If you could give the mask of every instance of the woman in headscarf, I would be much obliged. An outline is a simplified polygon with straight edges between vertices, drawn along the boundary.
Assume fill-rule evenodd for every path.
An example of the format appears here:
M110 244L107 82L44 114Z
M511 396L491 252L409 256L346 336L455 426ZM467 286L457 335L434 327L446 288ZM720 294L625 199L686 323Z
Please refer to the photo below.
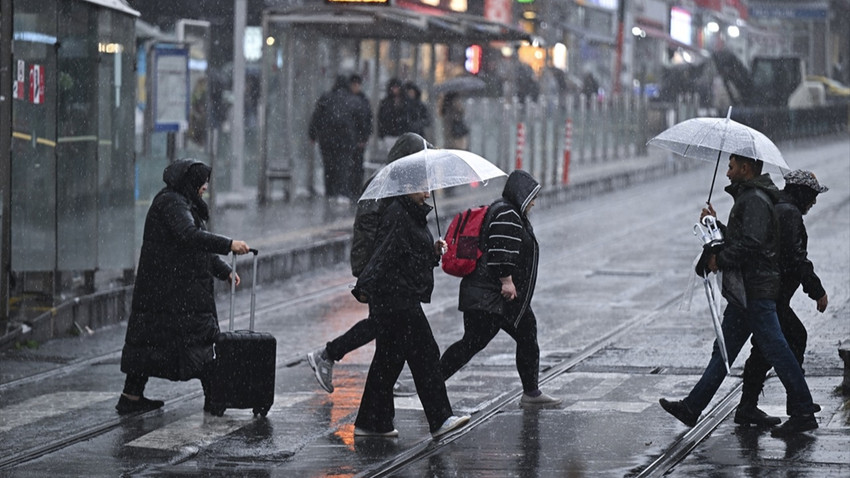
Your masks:
M214 279L240 282L239 277L219 255L249 253L249 246L244 242L206 231L206 223L209 219L209 209L202 196L207 189L212 168L202 162L192 159L183 159L170 164L162 174L166 185L155 197L147 214L129 321L121 361L121 369L126 375L125 386L116 408L119 414L148 411L161 407L164 401L145 398L143 392L149 376L178 381L200 378L206 393L207 387L206 367L213 358L213 342L219 331L214 293Z

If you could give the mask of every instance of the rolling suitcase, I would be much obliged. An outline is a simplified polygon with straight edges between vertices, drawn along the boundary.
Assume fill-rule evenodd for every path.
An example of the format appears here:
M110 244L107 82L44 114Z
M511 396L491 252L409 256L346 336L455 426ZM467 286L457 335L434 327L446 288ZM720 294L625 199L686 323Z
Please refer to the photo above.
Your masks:
M256 299L255 289L257 278L257 250L251 249L253 256L253 271L250 310L250 323L249 330L234 330L234 305L235 283L231 283L231 293L229 330L218 335L214 344L214 358L209 381L209 412L216 416L222 416L227 408L252 408L254 415L266 416L273 403L274 397L276 354L276 339L270 333L254 332L255 303ZM232 263L234 272L236 269L235 254Z

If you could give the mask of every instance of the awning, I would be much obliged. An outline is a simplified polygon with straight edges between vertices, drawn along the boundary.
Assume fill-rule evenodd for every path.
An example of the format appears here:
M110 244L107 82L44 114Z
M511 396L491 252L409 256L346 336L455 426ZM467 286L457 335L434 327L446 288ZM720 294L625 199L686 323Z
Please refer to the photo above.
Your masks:
M487 20L478 16L454 13L443 15L433 15L392 6L315 5L283 9L266 9L263 17L270 23L284 23L294 26L312 29L332 38L349 38L399 40L414 43L475 43L493 41L532 41L531 35L515 27Z

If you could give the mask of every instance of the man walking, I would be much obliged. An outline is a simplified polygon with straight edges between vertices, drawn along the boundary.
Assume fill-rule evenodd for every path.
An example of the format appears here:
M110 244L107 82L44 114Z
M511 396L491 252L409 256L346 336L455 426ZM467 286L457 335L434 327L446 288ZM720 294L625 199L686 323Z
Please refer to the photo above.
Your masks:
M780 288L776 306L780 327L797 362L802 366L807 339L807 330L790 306L790 301L801 284L805 293L816 302L817 310L823 314L828 304L828 297L807 255L808 236L802 218L816 202L817 194L828 191L827 187L820 185L812 171L796 170L784 175L785 186L775 207L780 229ZM776 426L782 421L777 417L769 416L757 407L767 374L771 367L754 339L753 348L744 368L742 394L734 419L735 423L743 425Z
M761 173L763 162L742 156L731 154L727 174L731 184L725 189L735 200L730 212L728 226L720 225L725 237L725 247L718 253L707 257L707 269L713 272L723 270L722 294L728 301L722 324L729 360L733 362L751 333L768 362L772 365L786 390L786 410L791 419L771 432L773 436L785 436L814 429L819 426L813 414L821 408L814 403L801 369L781 331L776 311L776 299L779 293L780 279L778 260L779 240L778 222L774 208L779 192L768 175ZM671 402L661 397L660 404L665 410L688 426L694 426L725 378L727 371L716 341L708 366L700 379L685 399ZM710 204L701 214L717 216Z
M350 91L348 77L338 76L332 90L322 95L318 100L310 121L308 133L311 141L318 141L323 162L325 191L326 197L341 204L350 204L347 175L354 167L355 155L358 139L356 111L360 102Z

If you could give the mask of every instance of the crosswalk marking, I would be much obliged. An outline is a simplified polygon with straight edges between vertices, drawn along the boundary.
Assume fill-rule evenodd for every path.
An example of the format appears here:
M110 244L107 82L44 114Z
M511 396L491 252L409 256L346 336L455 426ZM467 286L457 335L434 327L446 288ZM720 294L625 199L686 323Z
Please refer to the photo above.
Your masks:
M0 432L5 432L14 428L46 418L57 416L107 400L113 400L117 402L118 394L114 392L66 391L46 394L3 408L2 412L3 418L0 422Z
M644 402L605 401L580 401L568 406L563 410L570 411L595 412L602 412L613 411L627 413L641 413L652 405Z
M210 416L203 413L199 413L171 423L130 442L126 446L132 447L154 449L179 451L190 445L201 447L208 446L224 436L252 422L254 417L242 415L238 417L229 416L217 417Z
M184 450L187 446L201 448L209 445L221 438L253 422L254 418L251 410L228 410L222 418L199 413L171 423L129 442L126 446L132 447L176 451ZM274 404L270 413L274 413L275 409L292 407L314 398L316 393L306 392L276 394Z

